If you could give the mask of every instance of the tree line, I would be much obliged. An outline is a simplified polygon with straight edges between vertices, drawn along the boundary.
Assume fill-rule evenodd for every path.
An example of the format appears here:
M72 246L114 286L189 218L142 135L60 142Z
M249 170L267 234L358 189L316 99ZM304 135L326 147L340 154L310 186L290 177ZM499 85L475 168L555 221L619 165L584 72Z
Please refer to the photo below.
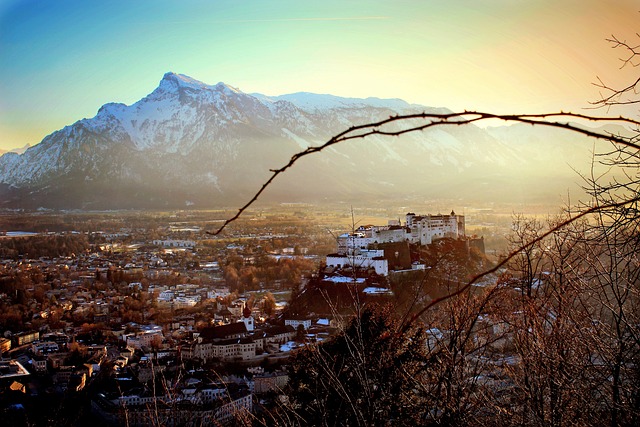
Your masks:
M17 260L21 257L26 258L38 258L42 257L51 258L71 256L87 251L90 247L89 241L85 235L71 234L66 234L62 235L52 235L4 238L0 238L0 258L11 259Z

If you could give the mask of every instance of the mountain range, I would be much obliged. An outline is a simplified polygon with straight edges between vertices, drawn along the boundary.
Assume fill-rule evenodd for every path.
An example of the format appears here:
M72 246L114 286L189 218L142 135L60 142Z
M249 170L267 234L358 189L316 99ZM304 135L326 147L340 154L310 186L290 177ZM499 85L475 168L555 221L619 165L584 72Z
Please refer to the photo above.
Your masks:
M272 96L245 93L224 83L209 85L184 75L169 72L165 74L154 91L134 104L109 103L101 107L95 117L78 121L45 137L42 141L21 153L9 152L0 156L0 208L33 208L92 209L207 207L223 206L247 201L270 175L270 170L282 166L297 152L310 146L322 144L334 135L352 126L380 120L392 115L422 112L445 112L449 110L410 104L402 100L373 98L359 99L306 93ZM317 201L329 199L354 202L372 199L416 197L473 200L520 201L552 197L554 201L579 179L568 163L576 167L588 167L591 145L570 132L552 131L537 132L529 126L514 126L485 129L469 125L433 128L399 137L375 136L343 143L301 160L289 171L276 179L261 199L276 201Z

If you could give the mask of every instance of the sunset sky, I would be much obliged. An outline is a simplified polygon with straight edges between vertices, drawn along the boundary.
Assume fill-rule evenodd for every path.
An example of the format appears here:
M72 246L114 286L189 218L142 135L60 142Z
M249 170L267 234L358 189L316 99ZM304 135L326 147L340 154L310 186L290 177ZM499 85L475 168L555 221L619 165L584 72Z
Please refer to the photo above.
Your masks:
M640 0L448 0L394 1L206 0L12 1L0 0L0 149L6 150L40 142L44 136L80 119L95 116L100 106L110 101L131 104L153 91L166 71L185 74L212 85L221 81L245 91L275 95L303 91L357 97L401 98L410 102L456 110L473 109L497 112L581 111L599 96L593 84L598 76L615 87L630 81L633 70L619 70L622 52L614 51L605 39L613 35L639 43L636 32L640 30Z

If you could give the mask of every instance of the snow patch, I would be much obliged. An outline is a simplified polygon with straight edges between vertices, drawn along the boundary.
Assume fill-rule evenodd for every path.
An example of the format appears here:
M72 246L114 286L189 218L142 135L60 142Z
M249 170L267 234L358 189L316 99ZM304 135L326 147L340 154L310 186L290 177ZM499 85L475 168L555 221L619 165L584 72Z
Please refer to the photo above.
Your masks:
M317 94L306 92L300 92L291 94L269 97L259 94L254 94L254 96L273 101L282 100L288 101L307 112L314 113L324 110L351 108L357 107L364 108L369 107L390 109L396 111L402 111L414 107L421 107L419 106L410 104L400 99L383 99L371 97L365 99L359 98L345 98L333 95L325 94Z
M296 135L288 129L283 127L282 131L285 136L297 143L300 147L300 148L304 149L308 148L311 144L310 144L304 139Z

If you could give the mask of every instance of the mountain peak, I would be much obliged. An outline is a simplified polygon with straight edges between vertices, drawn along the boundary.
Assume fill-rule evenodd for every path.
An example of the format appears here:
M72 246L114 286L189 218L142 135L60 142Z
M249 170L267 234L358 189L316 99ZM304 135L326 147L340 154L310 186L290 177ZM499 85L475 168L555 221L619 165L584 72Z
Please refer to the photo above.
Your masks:
M168 72L164 74L164 75L160 83L161 86L166 85L170 85L178 87L183 87L200 88L207 87L206 84L183 74L179 74L172 72Z
M240 90L223 82L219 82L215 86L209 85L186 75L172 72L168 72L164 74L159 86L165 89L176 88L205 89L213 90L226 93L241 93Z

